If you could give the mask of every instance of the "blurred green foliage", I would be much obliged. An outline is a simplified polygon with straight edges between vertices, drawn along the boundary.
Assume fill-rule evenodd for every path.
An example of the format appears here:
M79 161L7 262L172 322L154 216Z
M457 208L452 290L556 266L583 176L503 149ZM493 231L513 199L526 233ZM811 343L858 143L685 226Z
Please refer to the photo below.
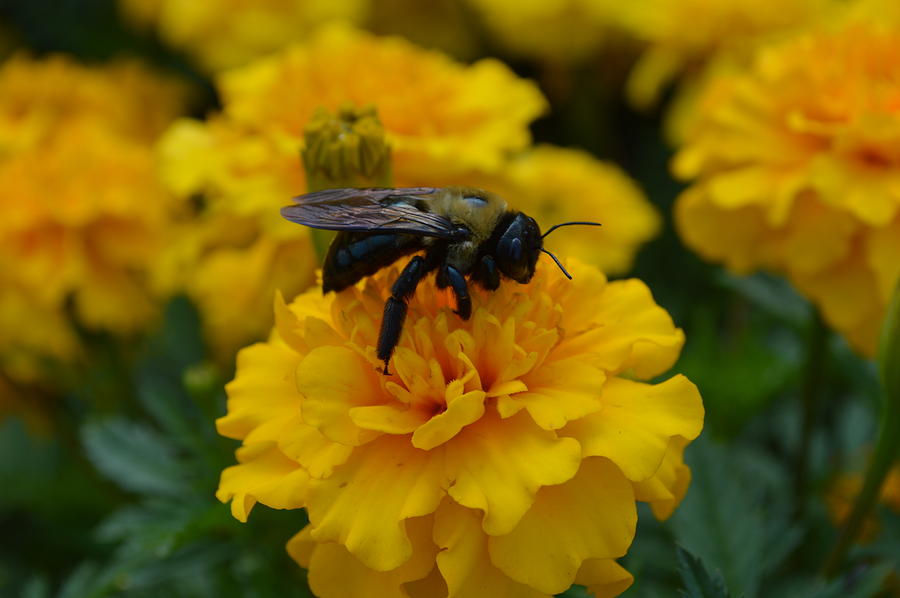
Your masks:
M647 597L681 595L690 598L868 597L887 594L885 580L900 567L900 516L881 513L883 532L875 542L855 549L852 567L836 580L825 583L817 572L836 533L823 507L823 494L834 474L855 465L873 436L878 381L874 365L855 357L839 338L827 338L821 368L808 372L808 339L815 325L811 307L783 281L763 275L741 279L702 262L683 248L671 227L670 208L680 186L668 176L669 151L661 137L660 114L635 114L617 92L625 73L614 65L604 74L592 68L570 73L572 94L552 95L553 111L533 127L537 141L581 147L623 166L640 184L667 220L663 235L645 247L634 270L687 333L687 343L677 367L701 388L707 411L705 435L685 455L694 472L690 493L670 521L661 524L642 508L636 541L623 563L636 577L628 596ZM224 412L223 384L231 377L208 363L195 310L182 298L168 305L163 325L135 351L110 338L90 338L92 360L82 372L68 373L80 386L51 405L52 433L31 432L15 417L0 424L0 595L34 598L76 598L110 596L309 596L303 573L286 555L283 544L305 524L304 513L256 509L248 524L238 523L214 497L220 471L232 463L236 443L217 436L212 422ZM196 81L205 94L197 104L198 115L216 106L213 88L185 60L153 39L136 37L122 26L109 0L1 1L3 29L13 34L13 44L38 54L63 50L87 61L104 60L121 53L136 54ZM819 380L810 441L802 442L800 392L810 374ZM542 78L532 65L513 63L522 76ZM801 488L795 487L798 461L808 468ZM564 596L586 597L582 588L573 587Z

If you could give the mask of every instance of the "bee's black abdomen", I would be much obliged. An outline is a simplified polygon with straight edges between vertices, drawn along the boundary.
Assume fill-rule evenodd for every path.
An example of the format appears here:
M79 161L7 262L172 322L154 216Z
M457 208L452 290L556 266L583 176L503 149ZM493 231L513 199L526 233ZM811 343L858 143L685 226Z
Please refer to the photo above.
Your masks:
M323 292L339 291L352 285L364 278L391 264L401 257L414 253L422 249L424 245L421 237L403 234L379 234L348 232L339 232L330 247L323 266Z

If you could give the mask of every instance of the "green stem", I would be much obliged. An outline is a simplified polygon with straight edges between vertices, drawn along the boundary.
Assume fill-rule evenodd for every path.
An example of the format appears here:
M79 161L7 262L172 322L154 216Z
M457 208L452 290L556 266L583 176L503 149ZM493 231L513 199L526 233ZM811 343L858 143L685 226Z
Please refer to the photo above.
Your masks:
M841 568L847 552L857 537L864 523L880 497L883 484L900 452L900 281L897 282L882 328L879 355L880 376L882 385L882 409L877 440L861 491L857 497L850 515L844 523L836 543L824 566L824 574L828 577L834 577Z
M856 539L864 523L880 497L882 486L898 454L900 447L900 412L890 400L883 411L877 443L869 465L861 492L857 497L850 515L844 523L837 541L825 564L824 571L826 577L834 577L840 570L847 552Z
M801 392L802 417L799 444L796 455L794 483L795 510L802 513L807 482L815 416L817 412L816 406L820 397L824 379L824 367L827 350L828 330L819 312L815 310L807 340L806 361L803 384Z

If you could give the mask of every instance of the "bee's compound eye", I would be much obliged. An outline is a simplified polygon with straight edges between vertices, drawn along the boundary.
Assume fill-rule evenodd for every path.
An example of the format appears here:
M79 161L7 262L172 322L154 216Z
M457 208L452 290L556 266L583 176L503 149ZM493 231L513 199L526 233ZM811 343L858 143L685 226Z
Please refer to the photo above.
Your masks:
M523 253L523 244L521 238L515 237L510 241L509 248L509 255L513 262L518 262L522 259Z

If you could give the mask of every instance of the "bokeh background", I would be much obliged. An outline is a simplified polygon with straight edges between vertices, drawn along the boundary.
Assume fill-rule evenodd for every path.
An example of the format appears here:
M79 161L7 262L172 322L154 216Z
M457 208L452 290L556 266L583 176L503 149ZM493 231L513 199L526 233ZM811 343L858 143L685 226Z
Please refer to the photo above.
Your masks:
M395 185L471 184L495 189L546 226L565 219L600 219L603 231L564 229L547 240L554 252L596 264L614 278L639 277L687 336L677 370L701 389L706 412L704 433L685 456L694 478L680 510L662 524L642 512L634 545L622 562L636 578L627 596L861 596L898 595L900 476L892 475L859 543L837 575L825 579L820 570L856 494L876 437L883 396L874 355L885 306L900 267L896 225L900 89L877 79L900 64L900 12L892 3L863 0L642 0L629 3L580 0L334 1L2 0L0 18L0 267L0 595L35 597L164 596L310 596L303 571L286 555L283 543L306 522L304 512L258 509L242 524L215 497L221 471L232 463L236 442L218 436L213 421L225 413L224 384L233 377L236 351L268 334L275 289L290 297L314 284L316 257L308 233L278 220L277 208L312 184L300 151L341 121L378 157L387 134ZM773 133L801 102L796 95L831 98L807 111L865 124L841 136L827 183L810 175L812 190L833 189L848 206L802 207L772 226L806 233L769 235L753 210L797 189L778 177L708 182L732 167L801 164L821 131L810 125L799 142ZM833 261L850 273L839 279L813 277ZM726 223L709 210L748 209ZM884 237L871 250L867 225ZM880 278L877 293L868 287L871 267ZM860 97L886 97L875 110ZM852 27L863 28L849 43L840 40ZM807 48L829 34L839 41ZM865 244L866 259L847 258Z

